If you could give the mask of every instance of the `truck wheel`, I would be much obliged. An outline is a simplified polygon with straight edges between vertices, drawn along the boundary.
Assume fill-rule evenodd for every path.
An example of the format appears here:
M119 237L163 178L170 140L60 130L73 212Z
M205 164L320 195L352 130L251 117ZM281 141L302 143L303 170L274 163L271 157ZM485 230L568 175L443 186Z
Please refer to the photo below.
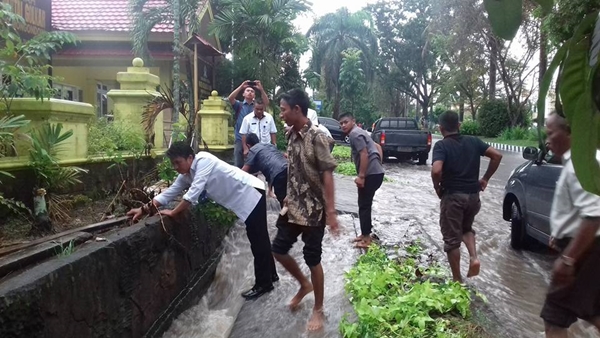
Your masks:
M344 142L348 144L350 143L350 139L348 135L347 134L344 138Z
M510 243L512 248L516 250L520 250L527 249L530 243L530 239L526 231L526 225L523 219L521 211L518 202L513 202L511 206L511 238Z
M419 156L418 164L421 165L426 165L426 164L428 157L428 153L420 153Z

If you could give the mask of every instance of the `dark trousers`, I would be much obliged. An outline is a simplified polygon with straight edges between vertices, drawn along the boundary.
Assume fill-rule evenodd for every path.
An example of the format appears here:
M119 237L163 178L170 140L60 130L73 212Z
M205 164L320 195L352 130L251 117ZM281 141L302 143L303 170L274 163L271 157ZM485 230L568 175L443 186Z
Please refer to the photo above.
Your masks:
M276 272L275 264L273 256L271 252L271 245L267 225L266 195L264 190L257 189L262 195L260 200L254 209L245 221L248 238L251 246L251 250L254 257L255 286L270 286L272 283L272 277Z
M285 198L287 194L287 169L276 176L273 181L273 189L278 201L279 201L281 207L283 208L283 201Z
M384 174L366 175L364 186L363 188L358 188L358 197L359 217L362 236L367 236L371 234L372 228L372 206L374 195L381 186L383 181Z

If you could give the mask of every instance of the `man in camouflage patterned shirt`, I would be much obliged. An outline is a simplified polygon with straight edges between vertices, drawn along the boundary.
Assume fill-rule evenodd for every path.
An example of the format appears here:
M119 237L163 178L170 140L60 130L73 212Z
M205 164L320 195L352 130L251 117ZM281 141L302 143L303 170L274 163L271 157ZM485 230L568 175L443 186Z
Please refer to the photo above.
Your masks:
M337 231L338 226L334 200L334 188L333 171L337 165L329 150L330 142L326 135L309 121L307 117L309 98L303 90L294 89L282 95L280 101L281 117L292 129L288 135L288 173L287 194L281 214L277 222L278 231L272 246L274 257L300 282L300 289L289 304L291 309L295 309L306 295L314 290L315 302L312 315L307 327L310 332L323 328L324 318L323 310L324 276L321 263L322 243L326 222L332 231ZM295 260L288 253L292 246L296 242L299 235L302 235L304 259L311 272L311 281L304 275Z

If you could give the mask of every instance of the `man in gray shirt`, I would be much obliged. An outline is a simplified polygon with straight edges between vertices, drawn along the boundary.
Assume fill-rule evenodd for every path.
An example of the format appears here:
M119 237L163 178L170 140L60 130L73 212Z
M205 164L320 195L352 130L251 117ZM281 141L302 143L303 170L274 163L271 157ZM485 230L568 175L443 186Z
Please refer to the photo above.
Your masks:
M282 208L283 206L283 201L287 193L287 174L288 164L286 159L283 154L279 151L275 145L271 144L260 143L257 134L250 134L246 136L246 142L249 149L249 152L242 170L251 173L262 172L270 187L272 187Z
M340 116L340 124L343 132L349 136L352 153L352 158L355 165L358 176L355 180L358 190L358 195L359 217L361 228L361 235L355 239L356 247L361 248L367 248L371 243L372 219L371 214L374 195L382 184L384 176L384 169L382 165L382 153L381 149L364 130L358 127L352 114L345 113Z

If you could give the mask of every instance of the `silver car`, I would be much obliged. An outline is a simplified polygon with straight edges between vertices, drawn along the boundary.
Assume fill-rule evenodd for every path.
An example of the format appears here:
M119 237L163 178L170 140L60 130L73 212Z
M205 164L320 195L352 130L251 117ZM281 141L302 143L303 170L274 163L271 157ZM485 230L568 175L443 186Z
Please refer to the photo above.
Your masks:
M550 153L545 153L534 147L527 147L523 152L523 156L527 161L518 167L512 172L506 185L503 203L503 219L511 222L511 245L514 250L528 249L534 241L538 241L545 245L549 245L550 231L550 214L555 188L563 166L561 160Z

